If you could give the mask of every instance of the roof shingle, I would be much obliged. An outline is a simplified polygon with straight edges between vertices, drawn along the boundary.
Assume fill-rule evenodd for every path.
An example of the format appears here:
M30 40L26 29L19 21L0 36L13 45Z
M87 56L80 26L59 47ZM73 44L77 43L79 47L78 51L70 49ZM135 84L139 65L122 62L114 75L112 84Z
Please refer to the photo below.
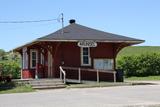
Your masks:
M67 41L71 41L76 42L82 40L92 40L98 42L104 42L121 43L134 44L138 44L144 42L144 40L137 39L133 38L120 35L115 34L102 31L91 28L74 23L71 24L63 28L63 32L62 34L62 29L59 30L55 32L50 34L37 39L31 42L16 48L16 49L13 50L18 50L25 46L29 46L30 45L35 44L42 41L61 41L59 42Z
M119 41L119 42L132 41L141 42L139 43L144 42L143 40L132 38L120 35L110 33L102 31L101 31L87 27L86 27L75 23L71 24L63 28L63 32L62 34L62 29L59 30L46 36L36 39L39 41L45 41L50 40L48 41L55 40L65 41L68 40L89 40L102 41L106 41L110 42L110 41L114 42Z

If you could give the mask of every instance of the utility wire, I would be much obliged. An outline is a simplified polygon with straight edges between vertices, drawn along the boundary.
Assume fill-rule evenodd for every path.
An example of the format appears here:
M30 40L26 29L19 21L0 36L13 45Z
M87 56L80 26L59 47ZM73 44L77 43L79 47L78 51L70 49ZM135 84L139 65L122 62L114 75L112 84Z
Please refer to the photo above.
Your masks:
M32 20L18 21L0 21L1 24L7 24L5 23L10 24L23 23L32 23L45 22L53 21L57 20L59 23L59 18L55 19L51 19L43 20Z
M51 23L47 22L45 23L38 23L38 25L30 26L28 27L30 28L26 28L29 26L16 26L2 27L3 28L0 27L3 31L3 29L6 31L13 31L18 30L31 29L41 28L46 27L55 27L52 25L56 25L57 23L58 22L53 22ZM22 24L21 22L20 24ZM29 24L29 23L28 22L28 24Z

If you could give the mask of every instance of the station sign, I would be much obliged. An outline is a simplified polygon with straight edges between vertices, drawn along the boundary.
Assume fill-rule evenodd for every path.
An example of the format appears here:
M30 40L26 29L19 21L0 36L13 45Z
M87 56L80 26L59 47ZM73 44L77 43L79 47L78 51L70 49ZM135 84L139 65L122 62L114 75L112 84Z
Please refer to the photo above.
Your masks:
M97 43L95 41L89 40L82 40L78 42L78 46L81 47L97 47Z

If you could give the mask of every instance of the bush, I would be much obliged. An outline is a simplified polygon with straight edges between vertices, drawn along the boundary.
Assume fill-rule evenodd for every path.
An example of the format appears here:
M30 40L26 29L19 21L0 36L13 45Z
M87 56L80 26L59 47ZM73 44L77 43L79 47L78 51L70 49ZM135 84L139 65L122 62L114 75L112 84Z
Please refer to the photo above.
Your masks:
M20 67L19 63L18 63L14 61L2 61L4 62L0 62L0 66L1 76L10 76L11 74L12 78L20 78Z
M149 54L144 54L136 56L127 56L123 57L117 61L117 65L118 69L123 69L124 73L126 77L135 76L145 76L156 75L160 75L160 54L155 53L151 53Z

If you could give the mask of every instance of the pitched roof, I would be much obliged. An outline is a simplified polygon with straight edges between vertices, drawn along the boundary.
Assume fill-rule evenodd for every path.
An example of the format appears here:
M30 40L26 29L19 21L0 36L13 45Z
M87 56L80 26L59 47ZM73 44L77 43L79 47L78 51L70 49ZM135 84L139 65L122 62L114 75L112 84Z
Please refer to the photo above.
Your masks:
M36 39L39 41L68 41L66 40L71 41L88 40L93 40L101 42L131 42L140 43L144 42L143 40L132 38L120 35L110 33L94 29L84 26L74 23L71 24L63 28L63 32L62 34L62 29L59 30L46 36Z
M63 32L62 34L62 29L59 30L55 32L50 34L37 39L33 41L22 46L18 47L15 49L13 50L18 50L25 46L29 46L33 44L35 44L42 41L58 41L63 42L64 40L64 42L68 41L75 42L82 40L93 40L97 42L105 42L120 43L137 44L144 42L144 40L137 39L133 38L120 35L115 34L102 31L91 28L74 23L71 24L63 28Z

